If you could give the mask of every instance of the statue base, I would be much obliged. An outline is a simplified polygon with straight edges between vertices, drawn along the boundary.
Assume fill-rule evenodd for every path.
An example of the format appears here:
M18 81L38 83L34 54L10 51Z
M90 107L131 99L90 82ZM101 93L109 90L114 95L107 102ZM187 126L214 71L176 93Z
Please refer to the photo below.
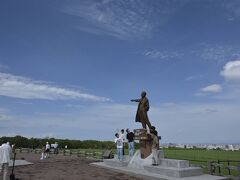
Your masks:
M125 156L122 162L117 159L106 159L102 162L91 163L91 165L99 167L105 168L119 172L125 173L135 177L143 179L160 180L182 180L180 179L189 180L226 180L229 178L219 176L215 176L204 174L202 173L202 169L199 167L190 167L188 161L184 160L164 159L164 155L163 151L159 150L160 161L158 166L152 166L152 160L153 154L144 159L143 160L140 156L141 153L138 149L132 158Z
M147 129L135 129L134 132L134 136L135 134L134 140L139 140L140 150L142 160L143 159L147 158L152 152L152 141L153 141L152 137L147 131Z

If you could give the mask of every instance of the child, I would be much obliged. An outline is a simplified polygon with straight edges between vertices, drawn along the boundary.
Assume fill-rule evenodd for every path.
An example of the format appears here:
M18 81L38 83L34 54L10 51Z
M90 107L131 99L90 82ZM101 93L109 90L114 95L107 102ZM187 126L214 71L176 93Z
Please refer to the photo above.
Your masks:
M119 138L119 134L117 132L115 135L116 139L115 137L115 142L117 145L117 150L118 158L121 162L123 159L123 140L120 136Z

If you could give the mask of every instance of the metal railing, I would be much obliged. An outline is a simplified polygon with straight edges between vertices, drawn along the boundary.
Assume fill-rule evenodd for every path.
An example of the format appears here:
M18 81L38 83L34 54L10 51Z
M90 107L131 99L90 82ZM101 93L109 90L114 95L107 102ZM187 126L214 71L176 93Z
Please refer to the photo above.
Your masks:
M75 155L79 157L94 158L92 159L102 160L103 158L103 154L104 150L94 151L95 150L90 150L74 149L59 149L58 154L60 154L64 156L68 156ZM42 149L35 149L25 148L21 148L19 149L15 149L15 152L18 153L31 153L31 152L36 154L40 154L42 151ZM50 151L50 154L54 154L54 150L52 148Z
M227 176L225 175L232 176L233 174L233 172L237 172L239 174L238 176L240 180L240 161L236 160L219 160L217 161L210 161L209 164L208 168L209 170L209 174L223 176L221 175Z
M240 160L218 160L212 161L200 160L192 159L186 158L188 159L183 159L181 160L186 160L190 162L190 166L195 167L200 167L203 169L204 173L210 174L212 175L223 176L236 180L234 179L240 180Z

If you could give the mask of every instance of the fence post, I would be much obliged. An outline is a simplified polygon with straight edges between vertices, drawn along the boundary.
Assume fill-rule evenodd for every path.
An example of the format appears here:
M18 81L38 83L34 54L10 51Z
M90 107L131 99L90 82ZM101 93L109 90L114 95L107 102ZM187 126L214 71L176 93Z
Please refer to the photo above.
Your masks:
M218 160L218 167L219 177L221 174L221 169L220 164L220 160Z
M209 161L208 164L208 168L209 174L211 174L212 176L213 172L212 165L212 161Z
M231 175L231 170L229 166L230 166L230 161L229 160L227 161L228 165L228 174Z

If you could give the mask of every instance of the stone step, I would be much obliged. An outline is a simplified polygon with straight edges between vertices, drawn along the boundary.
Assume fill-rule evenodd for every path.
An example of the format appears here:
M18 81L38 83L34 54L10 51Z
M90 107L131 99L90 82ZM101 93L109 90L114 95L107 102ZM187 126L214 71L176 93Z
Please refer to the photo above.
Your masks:
M132 158L128 155L123 155L123 159L124 161L128 161ZM117 154L114 154L114 159L118 159L118 158Z
M14 165L17 166L31 165L34 164L25 160L15 160L15 161ZM13 165L13 160L10 160L9 165L9 167L12 167Z
M203 174L202 171L202 169L198 167L194 167L180 168L172 167L160 166L162 165L157 166L147 165L149 166L143 166L145 167L143 168L149 172L165 176L179 178L195 176L199 176Z
M129 161L130 160L125 160L121 161L117 159L104 159L104 163L107 165L115 167L123 167L128 165Z
M189 161L185 160L181 160L169 159L160 159L160 161L159 165L167 167L181 168L185 168L189 167Z

